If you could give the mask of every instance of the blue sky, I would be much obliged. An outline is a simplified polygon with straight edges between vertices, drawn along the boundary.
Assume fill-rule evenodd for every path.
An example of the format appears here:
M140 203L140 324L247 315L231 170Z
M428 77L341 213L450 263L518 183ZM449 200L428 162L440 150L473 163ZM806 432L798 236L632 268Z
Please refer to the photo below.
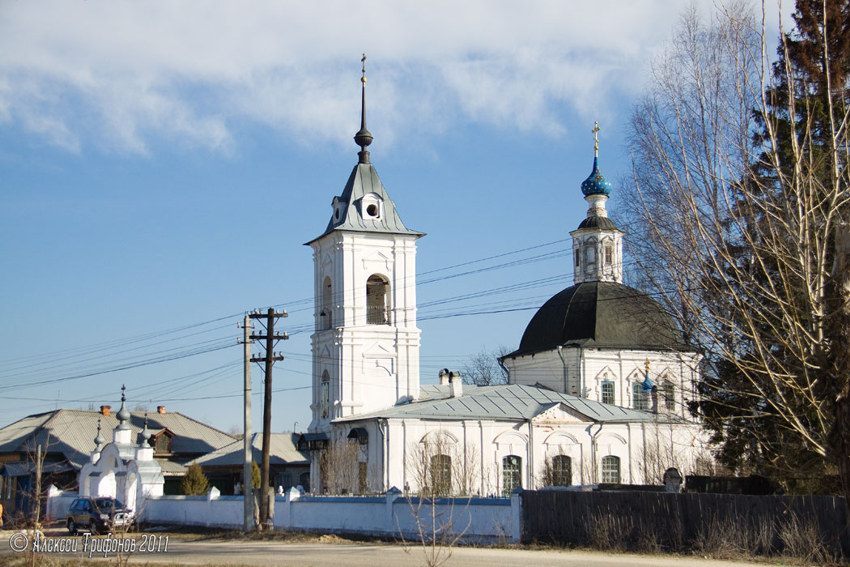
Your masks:
M204 2L4 1L0 6L0 426L41 410L119 405L121 384L126 383L130 408L163 405L224 429L241 428L242 353L237 325L245 311L273 306L290 311L282 326L293 338L279 345L287 359L275 366L273 430L305 429L309 421L310 329L312 325L312 257L304 243L320 234L357 158L353 134L359 129L361 52L368 53L367 120L374 139L371 158L407 226L426 233L417 250L423 383L433 382L440 367L459 368L471 354L503 345L514 349L536 307L572 282L568 235L586 214L579 187L593 164L593 121L600 122L600 167L615 186L609 207L616 210L617 186L628 178L629 152L625 133L633 103L650 80L651 65L686 5L680 0L497 2ZM254 393L262 392L260 367L254 366ZM260 423L260 396L254 396L255 429Z

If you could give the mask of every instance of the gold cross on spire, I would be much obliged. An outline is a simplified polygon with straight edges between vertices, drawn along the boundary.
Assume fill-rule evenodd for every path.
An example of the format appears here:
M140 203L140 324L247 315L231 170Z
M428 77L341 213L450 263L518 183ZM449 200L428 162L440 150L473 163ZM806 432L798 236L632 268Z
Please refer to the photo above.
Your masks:
M598 121L595 121L595 125L593 129L592 128L592 132L594 135L594 153L595 157L598 157L598 133L600 129L598 125Z
M367 58L365 53L364 52L361 60L362 64L362 74L361 81L365 84L367 80L366 77L365 66L365 62Z

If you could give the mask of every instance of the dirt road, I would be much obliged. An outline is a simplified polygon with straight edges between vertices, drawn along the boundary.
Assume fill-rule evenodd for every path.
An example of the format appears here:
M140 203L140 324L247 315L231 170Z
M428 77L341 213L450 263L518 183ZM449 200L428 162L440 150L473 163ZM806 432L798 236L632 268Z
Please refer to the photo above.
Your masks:
M133 534L121 543L97 542L84 536L73 537L58 532L48 534L48 539L40 542L42 553L70 558L104 557L113 558L116 548L135 548L129 564L153 563L197 565L235 565L313 567L368 567L387 566L410 567L426 565L425 552L420 545L407 548L399 544L383 543L346 543L261 541L228 541L170 536L164 540L165 534ZM447 567L486 567L497 565L548 567L751 567L753 563L720 561L683 557L635 555L562 550L536 550L512 548L479 548L462 547L453 549ZM13 549L22 549L23 544L32 545L27 535L19 532L0 531L0 565L17 554ZM99 549L93 553L96 544Z

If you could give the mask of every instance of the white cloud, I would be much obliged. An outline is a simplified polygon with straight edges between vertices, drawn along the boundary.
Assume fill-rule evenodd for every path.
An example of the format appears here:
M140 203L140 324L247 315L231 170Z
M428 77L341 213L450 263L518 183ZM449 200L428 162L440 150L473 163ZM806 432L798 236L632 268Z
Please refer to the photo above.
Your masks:
M590 4L558 0L531 2L481 0L377 3L373 0L313 2L253 1L249 3L192 1L130 2L56 0L4 3L0 27L0 121L13 122L56 145L72 150L95 144L144 155L159 137L227 153L234 144L227 122L247 118L309 141L344 140L350 144L349 132L359 106L358 60L361 50L370 53L370 128L380 123L382 144L410 130L442 130L454 120L557 135L564 131L563 112L604 113L616 98L642 87L642 75L654 50L664 41L683 6L679 0L599 0Z

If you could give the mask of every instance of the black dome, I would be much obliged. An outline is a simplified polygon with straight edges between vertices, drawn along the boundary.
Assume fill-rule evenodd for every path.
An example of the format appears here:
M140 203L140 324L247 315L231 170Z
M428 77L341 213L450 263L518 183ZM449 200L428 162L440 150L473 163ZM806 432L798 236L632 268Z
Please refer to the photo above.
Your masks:
M609 218L595 215L586 218L579 224L578 229L584 229L589 228L611 230L619 230L615 222Z
M660 304L636 289L615 282L585 282L565 289L551 298L537 311L524 332L519 349L506 356L517 356L549 350L565 345L638 350L681 350L686 348L681 331L676 321Z

